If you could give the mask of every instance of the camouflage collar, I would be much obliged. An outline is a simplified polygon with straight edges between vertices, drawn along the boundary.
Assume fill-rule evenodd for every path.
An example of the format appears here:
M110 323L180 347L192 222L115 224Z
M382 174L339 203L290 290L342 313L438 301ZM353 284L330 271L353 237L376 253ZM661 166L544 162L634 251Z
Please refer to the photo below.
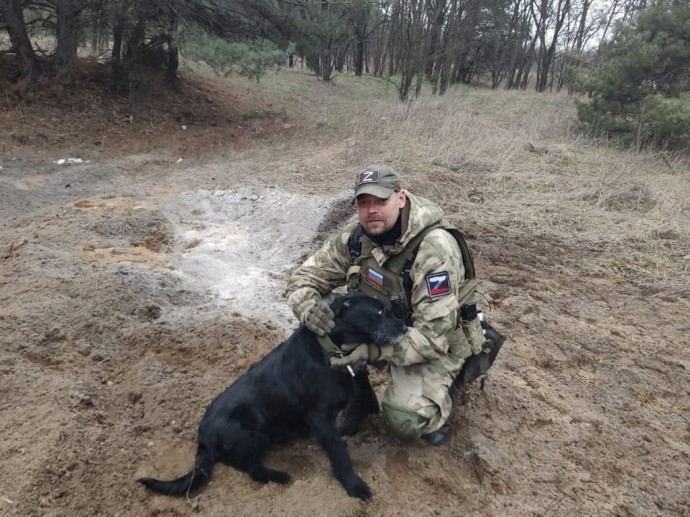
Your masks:
M343 355L343 351L334 343L328 335L320 336L316 335L317 340L329 358L336 355Z
M342 357L347 355L353 351L351 350L347 353L335 344L328 335L322 336L315 335L324 352L327 358L330 362L330 358L335 357ZM346 367L348 373L354 378L356 374L351 365L348 364Z

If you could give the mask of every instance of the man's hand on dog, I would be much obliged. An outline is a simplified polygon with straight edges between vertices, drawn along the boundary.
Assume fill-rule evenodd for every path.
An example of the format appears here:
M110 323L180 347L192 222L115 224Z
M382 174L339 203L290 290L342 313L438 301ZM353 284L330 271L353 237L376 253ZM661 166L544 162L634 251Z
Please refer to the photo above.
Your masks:
M394 345L388 345L380 346L373 344L369 346L369 363L372 363L380 361L387 361L393 356L394 352Z
M335 356L330 359L330 364L333 369L346 370L348 366L355 370L361 369L367 364L371 364L376 362L388 360L392 357L394 350L394 345L379 346L374 344L360 344L352 348L350 352L346 355L338 357Z
M335 326L335 315L327 303L323 301L319 301L310 308L305 315L303 323L307 329L308 329L319 336L325 336L333 330Z
M349 367L357 371L364 368L368 362L369 354L369 346L366 343L358 345L350 352L346 355L340 356L334 356L330 358L330 362L331 368L338 370L345 370Z

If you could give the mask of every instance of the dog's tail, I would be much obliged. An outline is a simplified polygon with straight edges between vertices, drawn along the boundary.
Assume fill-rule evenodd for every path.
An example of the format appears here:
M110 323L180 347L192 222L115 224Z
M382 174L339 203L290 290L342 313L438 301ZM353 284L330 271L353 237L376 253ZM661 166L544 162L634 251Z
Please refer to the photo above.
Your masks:
M178 495L185 494L194 490L197 488L210 482L212 469L215 463L215 458L213 452L204 446L200 445L195 458L194 467L191 472L179 478L169 481L162 481L151 478L141 478L137 480L148 488L156 492L168 495Z

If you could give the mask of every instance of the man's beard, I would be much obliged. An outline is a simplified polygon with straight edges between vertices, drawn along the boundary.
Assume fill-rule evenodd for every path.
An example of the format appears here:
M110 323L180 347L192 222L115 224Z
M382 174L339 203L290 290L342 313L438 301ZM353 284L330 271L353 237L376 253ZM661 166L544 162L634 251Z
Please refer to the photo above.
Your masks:
M362 228L365 234L373 241L380 246L385 245L394 245L399 237L401 236L401 218L399 215L395 224L388 230L384 230L374 233L369 232L362 224Z
M374 220L368 221L362 224L365 233L370 237L382 235L382 234L387 232L388 230L385 229L385 221L379 220ZM371 227L375 223L380 223L382 224Z

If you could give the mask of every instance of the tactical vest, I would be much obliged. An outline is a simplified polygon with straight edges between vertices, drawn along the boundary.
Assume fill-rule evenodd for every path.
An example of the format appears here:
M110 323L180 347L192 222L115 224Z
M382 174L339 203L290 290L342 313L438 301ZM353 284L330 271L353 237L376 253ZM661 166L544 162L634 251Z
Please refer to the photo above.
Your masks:
M477 314L474 299L476 289L475 272L472 254L462 233L444 219L426 228L411 240L403 251L390 257L380 266L372 256L373 242L364 235L361 225L356 226L348 240L348 246L353 264L347 271L347 289L359 289L391 306L395 315L404 320L408 326L412 325L411 295L412 289L411 269L422 241L429 232L437 228L442 228L452 234L460 248L466 276L458 292L458 324L449 348L450 353L466 360L458 377L465 385L478 376L486 374L505 339ZM498 338L487 342L484 327L491 329ZM474 311L473 315L467 314Z
M356 226L348 240L348 246L353 265L347 270L347 290L358 289L390 306L396 316L405 320L407 325L411 327L412 305L411 301L412 289L412 282L410 271L416 257L420 245L425 236L434 229L441 228L451 233L458 244L461 252L465 273L464 282L460 285L459 296L460 305L470 300L476 289L475 273L472 255L463 234L446 219L442 219L426 228L412 239L401 253L390 256L381 267L371 254L375 244L364 233L360 224Z

